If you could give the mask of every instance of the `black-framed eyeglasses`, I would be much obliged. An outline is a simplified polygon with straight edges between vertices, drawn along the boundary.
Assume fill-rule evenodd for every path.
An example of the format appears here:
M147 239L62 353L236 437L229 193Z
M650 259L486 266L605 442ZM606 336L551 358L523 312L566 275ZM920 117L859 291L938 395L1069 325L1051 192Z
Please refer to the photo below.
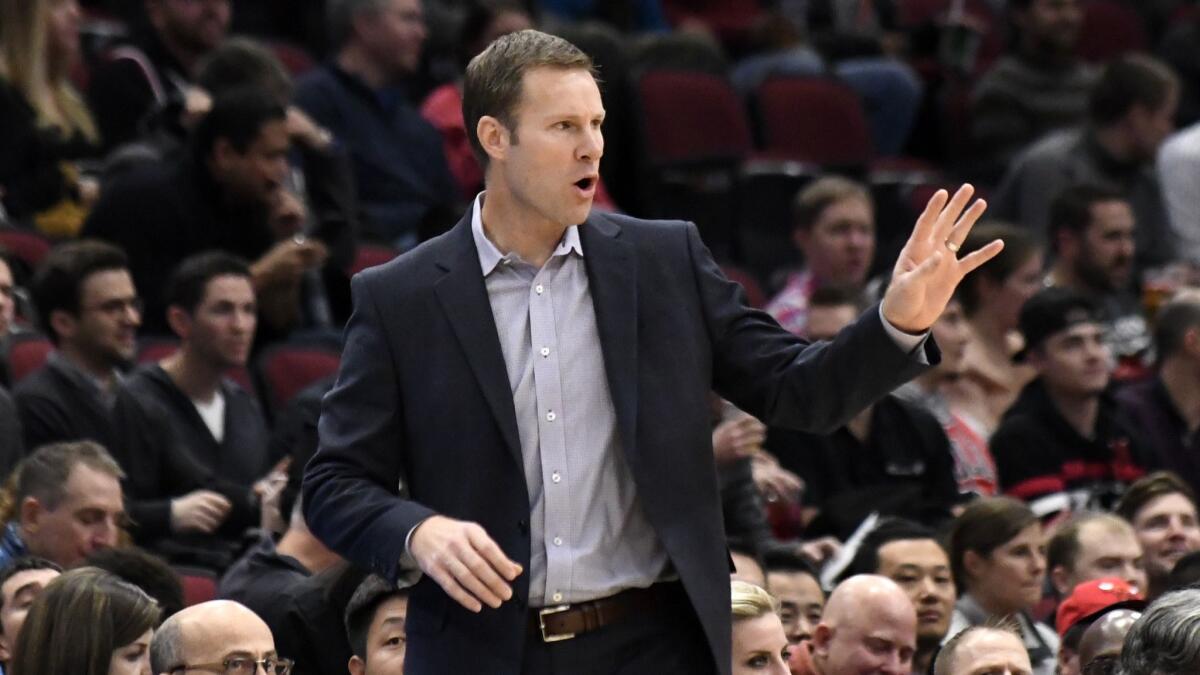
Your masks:
M260 667L268 675L290 675L295 663L289 659L277 657L269 657L257 660L249 657L235 656L230 657L219 663L180 665L169 671L169 675L177 675L192 670L197 670L225 675L257 675Z

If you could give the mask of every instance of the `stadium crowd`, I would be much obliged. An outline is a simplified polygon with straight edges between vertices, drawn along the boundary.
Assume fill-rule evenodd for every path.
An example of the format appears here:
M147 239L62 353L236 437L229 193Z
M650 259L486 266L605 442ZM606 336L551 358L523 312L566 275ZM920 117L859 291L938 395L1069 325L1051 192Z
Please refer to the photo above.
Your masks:
M965 280L931 330L941 360L826 434L764 423L711 392L711 442L731 567L732 674L1177 675L1200 672L1200 3L1172 0L0 0L0 473L0 664L7 675L396 674L404 671L409 579L385 578L346 559L308 528L301 482L318 445L322 398L333 386L353 305L351 278L450 230L485 187L478 140L464 119L462 77L469 61L500 36L535 27L577 44L597 66L606 117L595 210L691 221L744 301L802 339L827 342L879 304L904 239L936 190L970 180L991 207L960 248L965 256L1000 238L1005 248Z

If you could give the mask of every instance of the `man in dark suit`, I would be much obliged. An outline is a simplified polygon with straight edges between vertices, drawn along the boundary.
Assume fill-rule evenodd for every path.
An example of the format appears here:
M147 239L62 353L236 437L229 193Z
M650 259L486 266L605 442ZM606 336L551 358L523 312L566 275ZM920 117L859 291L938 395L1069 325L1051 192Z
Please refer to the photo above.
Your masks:
M568 42L534 31L522 31L500 39L470 63L464 86L464 115L488 185L469 215L449 232L353 280L355 303L337 382L324 402L319 451L308 467L303 494L310 526L332 549L394 581L409 571L422 573L409 598L406 668L409 673L730 673L729 559L722 528L708 417L709 389L770 424L830 430L921 369L937 350L921 341L964 274L1000 250L998 242L960 261L953 254L985 207L978 202L963 214L971 189L934 197L901 256L887 298L829 344L809 345L745 305L741 290L723 277L692 225L589 213L603 150L603 109L588 57Z

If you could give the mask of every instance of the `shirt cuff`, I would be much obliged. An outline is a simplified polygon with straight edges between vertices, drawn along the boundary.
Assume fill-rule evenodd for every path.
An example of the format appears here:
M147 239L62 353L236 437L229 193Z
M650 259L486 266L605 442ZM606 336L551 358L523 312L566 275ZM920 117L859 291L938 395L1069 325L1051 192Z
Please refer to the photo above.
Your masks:
M425 522L425 518L411 528L407 534L405 540L404 551L399 560L398 580L398 586L402 588L413 585L422 575L420 568L410 550L411 538L416 529Z
M928 359L923 348L930 334L928 329L919 335L912 335L902 331L890 323L883 314L881 303L879 308L879 314L885 330L896 345L905 352L916 357L921 364L928 365Z

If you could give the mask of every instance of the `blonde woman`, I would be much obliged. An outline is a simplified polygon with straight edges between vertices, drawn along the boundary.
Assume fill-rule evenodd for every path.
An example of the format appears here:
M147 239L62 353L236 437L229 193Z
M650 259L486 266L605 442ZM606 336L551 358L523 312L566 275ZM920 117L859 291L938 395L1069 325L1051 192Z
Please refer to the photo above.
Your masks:
M787 662L790 656L789 646L778 612L778 603L768 592L756 585L740 581L731 581L732 621L733 675L745 675L763 673L774 675L789 675Z
M99 193L96 180L81 177L77 162L99 156L99 140L94 121L81 97L67 78L80 57L79 36L80 10L77 0L0 0L0 111L0 188L5 208L13 219L35 223L44 233L60 238L77 234L89 206Z

